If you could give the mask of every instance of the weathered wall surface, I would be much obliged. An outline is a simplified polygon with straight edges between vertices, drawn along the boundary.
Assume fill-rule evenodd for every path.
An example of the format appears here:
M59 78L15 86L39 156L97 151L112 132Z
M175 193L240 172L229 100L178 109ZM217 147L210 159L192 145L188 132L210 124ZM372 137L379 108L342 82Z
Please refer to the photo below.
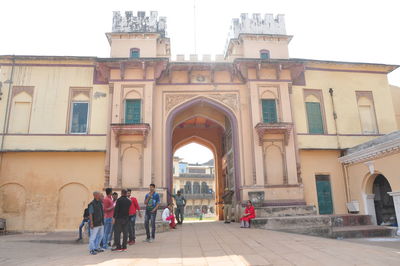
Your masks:
M14 152L4 153L2 168L0 172L0 216L7 219L8 230L44 231L77 229L82 218L83 211L91 200L93 191L103 189L104 177L104 153L100 152Z
M346 205L345 186L341 165L337 159L340 155L339 151L319 150L303 150L300 151L301 173L304 189L305 199L307 204L316 206L318 209L318 204L315 175L329 175L332 193L333 207L334 214L343 214L347 213Z

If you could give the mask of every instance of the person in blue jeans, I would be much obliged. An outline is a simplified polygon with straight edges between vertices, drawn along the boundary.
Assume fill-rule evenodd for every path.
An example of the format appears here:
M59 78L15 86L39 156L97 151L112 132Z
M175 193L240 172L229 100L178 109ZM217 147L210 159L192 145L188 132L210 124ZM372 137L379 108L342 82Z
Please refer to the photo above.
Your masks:
M146 207L145 216L145 226L146 234L147 238L143 241L148 242L153 242L155 238L155 228L156 230L155 222L156 218L157 210L160 204L160 198L159 194L155 191L155 186L154 184L150 184L150 192L145 196L145 200L144 202ZM149 223L151 221L152 227L151 236L150 234Z
M94 198L88 207L89 211L90 227L89 250L90 254L95 255L100 252L105 251L100 247L100 243L103 238L104 232L104 220L103 205L101 201L101 194L98 190L92 193Z
M114 208L115 206L112 197L112 189L110 188L106 188L106 196L103 201L104 217L104 234L101 245L103 249L108 249L108 244L111 238L111 234L113 223L112 225L112 221L114 213Z
M78 241L82 240L82 229L85 225L87 222L90 228L89 210L87 207L84 211L83 215L83 219L79 227L79 238L76 240ZM90 238L90 230L88 230L89 236Z

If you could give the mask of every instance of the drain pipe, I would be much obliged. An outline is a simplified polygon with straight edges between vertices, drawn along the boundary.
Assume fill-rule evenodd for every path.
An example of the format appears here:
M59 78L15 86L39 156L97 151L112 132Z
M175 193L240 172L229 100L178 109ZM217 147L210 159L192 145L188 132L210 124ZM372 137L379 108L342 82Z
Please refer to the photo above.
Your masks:
M0 148L0 170L2 169L3 157L4 153L3 149L4 147L4 143L5 135L8 131L8 122L9 108L11 97L12 91L13 78L15 66L15 55L13 55L12 58L12 66L10 76L8 80L3 83L8 83L8 92L6 105L6 109L4 119L2 132L2 136Z
M340 156L343 156L343 152L341 148L340 138L339 135L338 130L337 115L334 102L333 96L333 92L334 92L333 88L329 88L329 92L331 100L331 102L333 110L333 114L335 129L335 136L336 134L338 148L341 152L340 151ZM342 163L341 164L342 168L342 172L344 179L345 191L346 201L347 203L350 202L351 198L349 187L349 183L348 172L347 166Z
M337 140L338 149L340 150L341 148L340 140L338 132L337 119L337 115L334 102L333 96L333 92L334 92L332 88L329 88L329 92L331 100L332 107L333 111L333 115L335 128L335 133Z

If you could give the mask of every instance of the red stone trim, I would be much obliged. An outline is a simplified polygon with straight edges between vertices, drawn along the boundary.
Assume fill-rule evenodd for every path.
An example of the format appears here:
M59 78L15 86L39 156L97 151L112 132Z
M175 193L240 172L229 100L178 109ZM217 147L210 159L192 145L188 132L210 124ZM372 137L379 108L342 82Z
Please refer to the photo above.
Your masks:
M256 130L259 138L259 145L262 146L264 139L265 138L263 138L265 134L282 134L284 135L284 139L285 145L288 145L289 138L293 127L293 123L284 122L281 122L277 123L258 123L255 127Z
M147 136L150 130L150 125L146 123L143 123L139 124L111 124L111 128L115 135L116 147L118 147L119 143L120 136L127 135L140 135L144 137L144 147L146 147L147 141Z

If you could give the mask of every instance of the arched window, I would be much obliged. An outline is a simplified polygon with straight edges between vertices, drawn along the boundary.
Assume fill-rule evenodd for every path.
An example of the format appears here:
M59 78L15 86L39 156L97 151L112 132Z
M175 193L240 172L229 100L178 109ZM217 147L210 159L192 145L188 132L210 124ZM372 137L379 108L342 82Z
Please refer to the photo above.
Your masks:
M310 134L324 134L325 130L324 129L324 123L322 113L321 100L320 96L316 91L316 94L312 93L306 96L305 101L307 117L308 125L308 129Z
M207 194L209 191L208 186L206 182L202 182L201 185L201 193L203 194Z
M193 185L193 194L200 194L200 186L199 182L194 182Z
M130 58L139 58L140 56L140 49L136 48L132 48L131 50L130 48Z
M372 94L368 92L358 92L357 95L357 101L359 113L360 120L363 134L374 134L378 133L376 120L374 106L372 96Z
M192 192L192 185L190 181L187 181L184 187L185 194L191 194Z
M270 59L270 54L269 50L268 50L262 49L264 50L260 50L260 58L263 59Z

